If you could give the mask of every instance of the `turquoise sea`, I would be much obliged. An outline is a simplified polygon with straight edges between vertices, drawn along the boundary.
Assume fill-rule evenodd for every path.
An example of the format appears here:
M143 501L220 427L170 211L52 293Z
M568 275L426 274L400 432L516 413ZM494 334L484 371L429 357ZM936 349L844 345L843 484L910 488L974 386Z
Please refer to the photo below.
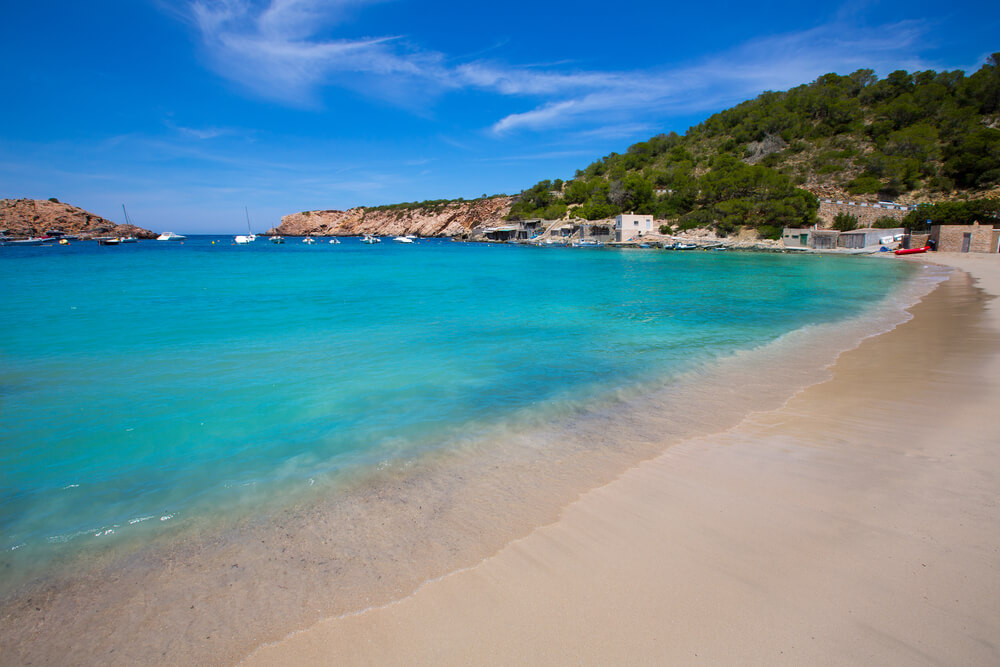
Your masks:
M193 237L183 244L150 241L114 247L78 242L66 247L0 248L0 544L5 578L17 577L20 567L70 555L91 545L146 539L200 517L231 518L282 507L318 485L329 489L392 461L439 453L506 423L546 423L553 414L582 413L643 386L670 386L671 378L817 324L840 322L879 307L915 269L901 262L853 258L719 252L546 248L424 240L412 245L343 243L231 245L231 237Z

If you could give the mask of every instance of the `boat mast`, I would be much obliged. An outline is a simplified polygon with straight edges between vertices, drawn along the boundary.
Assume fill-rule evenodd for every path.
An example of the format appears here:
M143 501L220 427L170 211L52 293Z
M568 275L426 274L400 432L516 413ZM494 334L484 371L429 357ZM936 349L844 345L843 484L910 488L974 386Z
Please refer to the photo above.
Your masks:
M125 207L124 203L122 206L125 219L125 224L127 225L131 224L128 217Z
M253 234L250 223L248 211L248 209L245 205L245 210L248 227L248 231L251 237Z

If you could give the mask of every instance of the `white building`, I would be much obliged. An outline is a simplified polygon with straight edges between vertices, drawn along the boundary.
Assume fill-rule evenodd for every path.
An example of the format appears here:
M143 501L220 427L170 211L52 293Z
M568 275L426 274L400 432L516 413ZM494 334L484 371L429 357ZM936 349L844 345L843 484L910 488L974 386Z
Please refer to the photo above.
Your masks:
M644 234L652 231L653 215L625 214L621 214L616 217L615 236L616 242L625 242L633 240Z

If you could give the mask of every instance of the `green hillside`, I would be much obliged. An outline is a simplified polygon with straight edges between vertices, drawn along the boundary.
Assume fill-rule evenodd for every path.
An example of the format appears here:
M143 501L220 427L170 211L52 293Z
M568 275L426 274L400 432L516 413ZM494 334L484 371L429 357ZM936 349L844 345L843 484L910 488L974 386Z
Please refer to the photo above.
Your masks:
M773 236L780 227L814 224L817 194L875 199L944 200L988 197L1000 190L1000 52L969 77L961 71L894 72L880 81L870 69L843 76L831 74L784 92L769 92L712 116L682 136L670 132L633 145L623 154L613 153L578 171L572 181L545 180L522 192L510 213L510 219L575 217L599 219L630 211L652 214L682 227L711 226L724 235L742 226L756 227L765 236ZM987 210L996 210L996 199L984 204Z

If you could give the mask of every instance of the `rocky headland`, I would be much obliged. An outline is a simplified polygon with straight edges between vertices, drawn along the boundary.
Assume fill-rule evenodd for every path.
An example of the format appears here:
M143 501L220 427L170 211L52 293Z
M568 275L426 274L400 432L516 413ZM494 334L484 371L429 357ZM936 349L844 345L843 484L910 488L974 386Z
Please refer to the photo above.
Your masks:
M346 211L334 210L307 211L283 216L279 226L271 229L266 233L293 236L353 236L367 234L383 236L405 235L409 234L424 237L453 237L466 235L474 228L488 225L492 223L501 224L510 210L514 197L498 196L466 201L459 200L374 207L356 207Z
M55 230L85 238L105 236L132 236L143 239L156 239L157 233L132 225L119 224L75 206L51 200L15 199L0 199L0 230L6 230L6 235L15 238L25 238L35 236L43 236L50 230Z

